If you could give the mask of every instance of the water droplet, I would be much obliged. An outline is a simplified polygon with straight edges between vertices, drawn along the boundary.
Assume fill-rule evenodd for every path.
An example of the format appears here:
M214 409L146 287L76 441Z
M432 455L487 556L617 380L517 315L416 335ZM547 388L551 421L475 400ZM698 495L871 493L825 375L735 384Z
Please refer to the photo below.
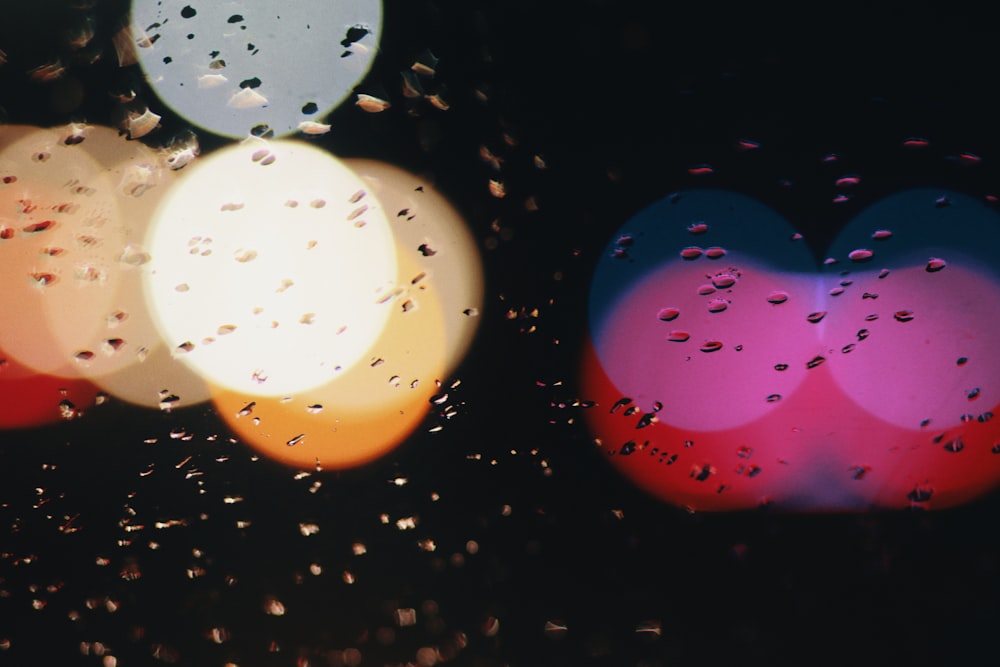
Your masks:
M720 298L716 298L711 300L708 305L708 311L711 313L717 313L725 311L728 307L728 301Z
M54 274L42 272L34 272L29 275L38 287L45 287L54 284L58 279Z
M759 149L761 146L760 142L748 139L739 139L736 146L738 150L743 151L750 151Z
M27 233L36 233L48 230L55 226L56 223L52 220L47 220L27 225L21 229Z
M649 412L642 415L638 421L635 428L640 429L644 428L650 425L656 421L656 412Z
M728 253L724 248L715 246L717 247L710 247L705 250L705 255L710 259L718 259L723 257Z
M612 415L614 413L622 407L629 405L632 401L632 399L627 397L622 397L615 402L612 406L609 411Z
M920 137L909 137L902 142L902 147L910 149L917 149L929 147L929 141Z
M693 235L698 235L703 234L707 232L709 228L708 224L704 222L696 222L691 224L687 227L687 231Z
M855 348L856 343L850 343L845 345L841 348L841 352L846 354L852 352Z
M128 314L121 310L110 313L105 319L105 323L108 328L115 328L118 326L128 318Z
M290 447L294 446L302 442L305 438L305 434L303 433L293 437L286 442L286 445Z
M298 129L305 134L312 135L320 135L328 133L331 129L331 125L324 124L313 121L303 121L298 124Z
M930 273L937 272L945 268L947 264L945 260L940 258L930 258L925 268L926 272Z
M775 364L774 369L777 371L784 371L788 369L788 364L784 363L777 363L779 364Z
M886 240L892 237L892 231L885 229L879 229L872 233L871 238L874 240Z
M963 356L964 357L961 357L956 360L956 364L959 366L963 366L964 365L968 362L968 358Z
M737 281L737 277L729 273L722 273L715 276L711 279L714 286L719 289L726 289L732 287Z
M667 336L667 340L671 342L683 342L687 341L690 337L690 333L685 331L678 330L674 330L669 332Z
M239 418L251 415L256 403L252 401L242 408L236 415L237 418Z
M702 163L689 167L687 170L690 175L695 176L707 176L715 173L715 169L710 165L706 163Z
M980 395L981 389L977 387L970 390L966 393L967 400L971 401L977 399Z
M844 293L845 289L843 286L837 286L829 291L829 295L833 297L839 296Z
M839 178L835 181L835 187L853 187L861 183L861 176L854 174L846 175Z
M104 272L93 266L85 264L75 267L74 276L77 281L93 283L96 282L104 282L106 275Z
M789 296L786 292L780 291L773 291L767 296L767 301L772 304L776 305L785 303L788 300Z
M76 353L73 357L79 362L87 362L93 359L95 355L93 351L87 350L83 350Z
M894 313L894 317L897 321L902 322L908 322L913 320L915 316L913 312L908 310L899 310Z
M946 451L954 453L958 453L964 449L964 443L961 437L955 437L944 444L943 447Z
M890 273L889 269L885 268L881 269L878 275L878 279L883 279L887 277Z
M714 340L712 341L707 341L700 347L700 351L707 353L714 352L720 350L723 346L723 342Z
M544 632L546 636L552 639L559 639L566 635L568 627L562 620L547 620L544 627ZM434 664L437 660L434 657L426 662L426 664ZM418 662L420 662L419 655L418 657Z
M817 323L821 321L825 317L827 313L826 311L817 311L809 314L806 318L808 322L813 323Z
M713 467L707 464L698 466L694 466L690 474L690 477L700 482L706 481L715 471Z
M766 398L767 402L772 403L780 401L782 397L781 394L775 393L770 395Z
M872 313L865 316L864 320L868 322L874 321L878 319L879 315L876 313Z
M870 330L863 328L858 331L856 335L859 341L864 341L870 334Z
M692 260L697 258L701 256L704 252L701 247L694 246L690 246L681 250L680 255L683 259L688 260Z
M856 466L852 466L849 470L851 472L853 480L859 481L863 480L866 474L871 470L871 466L861 465Z
M912 502L917 503L923 503L929 501L932 497L934 493L934 489L927 485L918 484L907 494L907 498Z
M80 415L74 403L73 403L67 399L62 399L58 405L61 418L68 420L74 419Z
M849 259L854 262L864 262L869 260L873 257L874 253L871 249L860 248L852 251L848 254Z
M807 369L813 369L819 366L825 361L825 357L821 356L822 355L818 355L808 361L806 365Z
M671 321L675 319L679 316L680 312L678 308L668 307L660 310L657 315L658 319L665 322Z
M140 266L147 263L151 260L151 255L141 247L130 243L125 246L122 253L119 257L119 262L131 266Z
M951 200L946 196L940 196L935 201L935 208L943 208L947 207L951 205Z
M705 296L710 295L716 292L716 288L710 284L704 284L699 286L697 290L697 294L701 296Z

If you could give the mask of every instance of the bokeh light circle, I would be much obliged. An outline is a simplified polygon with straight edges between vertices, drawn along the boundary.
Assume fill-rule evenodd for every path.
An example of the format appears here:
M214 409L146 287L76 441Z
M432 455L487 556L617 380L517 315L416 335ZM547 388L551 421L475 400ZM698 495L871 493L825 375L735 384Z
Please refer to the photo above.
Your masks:
M0 298L6 312L11 314L0 333L0 345L23 365L59 377L86 377L117 398L148 407L160 407L165 390L185 398L170 402L174 407L208 400L207 388L200 378L166 353L142 292L141 278L150 257L142 242L153 210L176 177L157 152L137 142L128 141L108 127L71 125L49 129L15 126L0 127L0 177L4 182L0 189L3 212L0 273L9 287Z
M364 360L322 385L287 396L261 396L249 391L217 390L213 395L218 412L238 437L271 458L300 467L344 468L359 465L380 457L409 437L427 416L433 398L448 391L441 383L455 370L471 343L478 325L483 296L482 268L474 241L455 209L429 183L397 167L369 160L346 160L386 212L400 264L389 304L389 320Z
M1000 483L993 461L1000 433L993 417L1000 408L1000 358L996 353L1000 317L993 306L1000 297L1000 278L992 252L1000 240L1000 217L981 202L956 192L917 188L890 196L861 213L836 237L824 262L817 261L783 218L738 194L697 190L665 198L632 218L608 245L596 271L591 293L591 330L583 351L581 385L597 406L587 416L602 451L625 476L654 496L696 510L746 509L765 504L780 510L856 511L874 508L947 507L979 497Z
M360 179L331 155L303 143L250 140L216 152L188 168L158 211L145 240L151 257L145 283L146 293L169 349L212 383L259 395L284 395L323 384L363 359L388 319L398 267L390 228Z
M62 132L56 129L43 130L26 126L1 126L0 131L0 233L0 276L6 288L0 292L0 309L4 314L4 326L0 334L0 345L23 364L35 370L62 376L80 376L76 355L87 357L90 344L103 325L104 315L112 310L113 297L121 278L115 251L122 247L125 234L111 180L84 144L67 144Z
M133 27L139 61L152 88L165 103L191 123L217 134L241 139L255 128L266 126L278 137L294 131L301 122L318 120L344 100L368 71L376 51L381 30L382 8L380 0L298 0L289 4L254 0L236 3L204 0L132 0Z

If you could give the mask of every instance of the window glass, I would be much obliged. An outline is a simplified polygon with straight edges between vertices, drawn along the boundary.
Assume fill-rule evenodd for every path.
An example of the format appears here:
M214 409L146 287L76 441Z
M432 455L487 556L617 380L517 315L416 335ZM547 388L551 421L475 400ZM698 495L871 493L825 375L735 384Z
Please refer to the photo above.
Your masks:
M1000 471L1000 320L996 35L986 15L941 8L802 7L787 12L736 3L558 2L417 0L38 0L3 8L0 34L0 662L14 664L283 666L440 665L667 665L749 660L968 661L989 648L1000 561L990 529Z

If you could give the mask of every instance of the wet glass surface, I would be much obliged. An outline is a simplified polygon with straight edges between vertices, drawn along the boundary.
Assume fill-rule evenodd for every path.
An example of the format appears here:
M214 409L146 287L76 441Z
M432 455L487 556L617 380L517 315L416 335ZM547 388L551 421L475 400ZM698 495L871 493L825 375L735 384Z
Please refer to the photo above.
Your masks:
M839 6L820 13L720 5L665 7L643 2L417 2L107 1L41 0L5 8L0 20L0 663L16 665L631 665L646 667L741 660L809 664L830 656L857 664L967 662L988 652L996 622L1000 547L991 530L999 473L997 304L1000 286L995 32L984 16L913 6L902 14Z

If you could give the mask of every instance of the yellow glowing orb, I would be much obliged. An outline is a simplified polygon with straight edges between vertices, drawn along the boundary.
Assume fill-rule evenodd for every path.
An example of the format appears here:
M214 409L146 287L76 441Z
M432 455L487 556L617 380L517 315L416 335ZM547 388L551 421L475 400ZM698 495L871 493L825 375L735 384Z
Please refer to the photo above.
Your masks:
M241 439L273 459L301 467L343 468L362 464L382 456L410 436L427 416L431 398L442 391L438 383L454 370L471 343L478 323L483 294L482 270L475 243L455 209L425 181L396 167L368 160L347 160L383 209L393 234L400 265L387 304L391 311L386 326L362 362L323 385L284 396L263 396L251 391L218 390L213 396L220 415Z

